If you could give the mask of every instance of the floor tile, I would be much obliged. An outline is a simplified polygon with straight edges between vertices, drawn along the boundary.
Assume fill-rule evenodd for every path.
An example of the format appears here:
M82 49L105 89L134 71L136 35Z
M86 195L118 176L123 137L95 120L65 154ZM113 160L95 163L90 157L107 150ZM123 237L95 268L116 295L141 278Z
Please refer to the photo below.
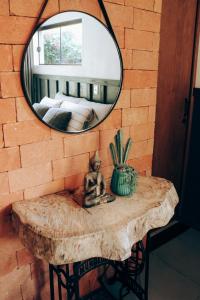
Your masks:
M150 255L150 267L149 290L149 300L200 300L200 232L193 230L189 230L156 250ZM119 291L121 286L119 282L116 282L111 288L113 295L119 300ZM103 293L92 299L96 300L108 300L111 298L107 295ZM123 299L126 300L139 300L133 293L131 293Z
M189 279L200 286L200 232L193 230L189 230L176 238L154 251L155 256L156 255L164 262L169 266Z
M114 284L110 285L109 285L104 282L104 283L108 290L109 290L116 300L120 300L120 289L122 286L122 284L118 281L117 280ZM138 300L138 299L131 291L127 296L122 299L124 300ZM105 300L110 299L109 297L107 298L105 298ZM94 298L96 299L94 300L99 300L99 297L98 299Z
M150 257L150 267L149 290L149 300L196 300L199 294L199 286L186 278L182 274L178 273L171 268L167 265L156 255L152 254Z

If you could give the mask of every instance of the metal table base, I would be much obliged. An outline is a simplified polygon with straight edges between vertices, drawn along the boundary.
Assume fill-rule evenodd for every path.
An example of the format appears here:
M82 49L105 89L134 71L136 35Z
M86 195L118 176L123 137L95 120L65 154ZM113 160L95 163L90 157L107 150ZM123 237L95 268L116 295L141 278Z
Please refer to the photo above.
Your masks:
M146 248L141 240L133 246L131 257L122 262L99 258L93 258L80 262L74 263L73 266L72 271L69 270L69 265L61 266L49 265L50 287L51 300L55 300L55 289L54 274L57 278L58 299L63 300L62 293L62 289L65 289L67 300L76 300L95 299L94 292L91 293L83 297L80 296L79 282L82 277L92 270L101 266L105 266L104 269L103 274L98 278L102 288L106 289L107 293L109 294L111 299L115 299L104 284L106 283L110 284L113 282L118 281L122 284L119 293L119 299L121 300L131 292L135 294L139 300L148 300L148 290L149 268L149 251L148 246L149 234L147 237ZM111 278L106 275L110 267L113 268L114 274ZM144 273L144 282L143 287L138 280L143 271Z

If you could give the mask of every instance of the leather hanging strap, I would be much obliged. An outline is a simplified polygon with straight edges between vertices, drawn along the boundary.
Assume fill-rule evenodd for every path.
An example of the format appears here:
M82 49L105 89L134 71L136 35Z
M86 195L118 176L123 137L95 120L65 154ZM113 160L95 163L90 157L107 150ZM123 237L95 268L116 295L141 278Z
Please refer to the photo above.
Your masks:
M99 5L103 14L105 20L108 28L110 32L115 40L116 41L117 41L116 38L115 34L112 27L109 17L104 4L103 0L98 0Z
M98 0L99 5L102 12L107 25L108 29L115 40L117 43L116 37L114 32L108 15L104 4L103 1L104 0ZM41 9L35 23L32 34L31 33L31 38L33 34L34 34L35 30L37 27L48 3L48 0L44 0L43 4L42 5ZM87 0L90 1L92 0Z
M43 14L43 12L44 12L46 7L48 3L48 0L44 0L43 5L42 3L41 9L37 18L34 26L33 32L34 34L35 29L36 29Z

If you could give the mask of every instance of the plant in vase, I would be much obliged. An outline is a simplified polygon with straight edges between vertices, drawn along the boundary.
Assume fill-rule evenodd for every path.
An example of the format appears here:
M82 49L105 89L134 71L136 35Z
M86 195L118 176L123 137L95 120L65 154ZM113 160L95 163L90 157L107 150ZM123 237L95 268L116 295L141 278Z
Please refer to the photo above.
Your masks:
M131 166L127 165L127 161L130 150L133 142L132 142L131 138L129 138L125 146L123 146L123 134L122 130L119 130L115 136L114 141L115 139L115 144L111 143L110 145L110 149L113 162L114 168L111 181L111 191L116 194L120 196L128 196L135 192L136 184L137 174L133 168Z

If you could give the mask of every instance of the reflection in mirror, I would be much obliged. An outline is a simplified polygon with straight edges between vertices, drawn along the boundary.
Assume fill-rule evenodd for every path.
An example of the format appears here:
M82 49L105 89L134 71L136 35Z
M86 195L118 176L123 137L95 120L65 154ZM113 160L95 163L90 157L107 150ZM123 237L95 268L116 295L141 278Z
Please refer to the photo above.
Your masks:
M26 97L33 110L40 119L49 126L58 130L71 133L81 132L94 127L107 117L116 103L118 99L122 83L122 64L121 57L118 46L106 27L99 21L95 18L85 13L77 12L65 12L52 17L43 23L36 31L27 46L22 64L22 83Z

